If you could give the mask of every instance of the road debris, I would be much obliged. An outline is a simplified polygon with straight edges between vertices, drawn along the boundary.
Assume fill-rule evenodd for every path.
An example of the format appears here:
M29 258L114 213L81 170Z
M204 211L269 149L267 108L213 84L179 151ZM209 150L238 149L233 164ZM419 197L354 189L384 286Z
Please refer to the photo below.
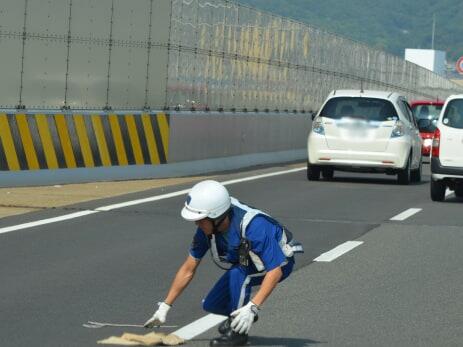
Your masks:
M129 333L124 333L121 337L116 336L112 336L106 339L97 341L98 344L116 345L135 346L155 346L159 345L168 346L174 346L184 344L185 340L173 334L168 334L152 332L145 335L140 335Z

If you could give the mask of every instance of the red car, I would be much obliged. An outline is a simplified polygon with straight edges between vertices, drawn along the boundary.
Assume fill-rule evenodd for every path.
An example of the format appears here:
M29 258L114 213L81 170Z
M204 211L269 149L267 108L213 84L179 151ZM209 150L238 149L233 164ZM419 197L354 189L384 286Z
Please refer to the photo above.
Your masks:
M432 101L428 100L415 100L410 103L414 116L417 122L420 133L421 138L423 139L422 152L422 156L429 157L432 144L432 140L434 132L436 128L435 124L436 124L441 110L444 104L444 100L437 99Z

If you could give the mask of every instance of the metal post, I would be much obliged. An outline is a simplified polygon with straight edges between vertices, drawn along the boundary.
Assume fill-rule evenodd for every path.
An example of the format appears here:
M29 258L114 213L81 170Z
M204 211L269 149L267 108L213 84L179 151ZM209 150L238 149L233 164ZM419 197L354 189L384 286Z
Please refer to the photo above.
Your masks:
M167 70L166 77L165 90L164 109L169 109L168 96L169 72L170 64L171 45L172 36L172 18L173 6L173 2L172 0L170 1L169 28L169 32L167 46L167 59L166 72ZM177 85L179 80L178 71L179 59L180 53L180 49L178 50L177 69ZM177 105L174 106L177 108ZM183 7L183 2L182 5Z
M106 99L106 103L103 109L105 110L109 110L112 108L109 104L110 79L111 67L111 59L112 53L113 37L112 39L113 34L113 30L114 10L114 0L112 0L111 5L111 12L110 25L109 46L108 59L107 80Z
M145 90L145 94L144 107L142 107L146 110L150 109L149 105L148 104L149 82L149 76L150 60L151 48L152 44L151 40L152 38L151 34L152 32L152 28L153 0L150 0L149 21L148 43L147 44L147 65L146 69Z
M434 45L435 29L435 14L433 14L433 19L432 32L432 36L431 49L434 50Z
M27 36L26 27L27 22L27 18L28 0L25 0L24 15L23 27L22 38L22 44L21 63L20 82L19 101L18 105L15 107L18 109L25 109L25 105L23 105L22 95L23 91L23 83L24 71L25 49L25 45Z
M63 109L65 110L70 108L68 104L68 99L67 101L68 93L69 71L70 50L71 40L71 30L72 8L72 0L70 0L69 3L69 11L68 24L67 45L66 66L65 81L65 85L64 102Z

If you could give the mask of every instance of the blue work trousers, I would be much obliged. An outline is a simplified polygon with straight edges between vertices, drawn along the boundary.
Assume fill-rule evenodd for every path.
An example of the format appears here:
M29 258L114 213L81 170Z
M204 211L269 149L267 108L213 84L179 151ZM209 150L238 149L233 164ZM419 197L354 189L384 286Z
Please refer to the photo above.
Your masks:
M250 300L251 288L261 284L265 276L266 272L260 272L250 271L250 269L239 265L235 265L231 269L227 270L214 286L203 301L203 309L208 312L221 315L229 316L231 312L247 304ZM294 264L293 257L282 267L283 275L280 282L287 278L292 271Z

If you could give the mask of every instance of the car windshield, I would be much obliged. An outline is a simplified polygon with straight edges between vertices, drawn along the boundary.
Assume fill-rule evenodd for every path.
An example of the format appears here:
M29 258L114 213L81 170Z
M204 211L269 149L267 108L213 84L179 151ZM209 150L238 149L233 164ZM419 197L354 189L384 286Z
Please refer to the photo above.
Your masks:
M412 111L414 116L417 121L417 123L420 119L424 119L437 120L438 118L443 105L421 105L420 104L412 106Z
M415 118L417 122L418 126L420 132L426 132L430 133L435 131L438 118L443 105L433 105L425 104L427 105L418 104L413 106L412 107L412 111Z
M437 119L428 119L422 118L424 119L419 119L417 122L419 131L422 132L428 133L432 133L436 130L437 124Z
M398 120L398 115L393 105L390 101L382 99L361 97L336 97L329 100L323 108L320 114L320 116L333 119L350 118L356 118L371 121L383 121Z
M454 128L463 129L463 99L455 99L450 101L447 105L442 119L442 123L447 126Z

